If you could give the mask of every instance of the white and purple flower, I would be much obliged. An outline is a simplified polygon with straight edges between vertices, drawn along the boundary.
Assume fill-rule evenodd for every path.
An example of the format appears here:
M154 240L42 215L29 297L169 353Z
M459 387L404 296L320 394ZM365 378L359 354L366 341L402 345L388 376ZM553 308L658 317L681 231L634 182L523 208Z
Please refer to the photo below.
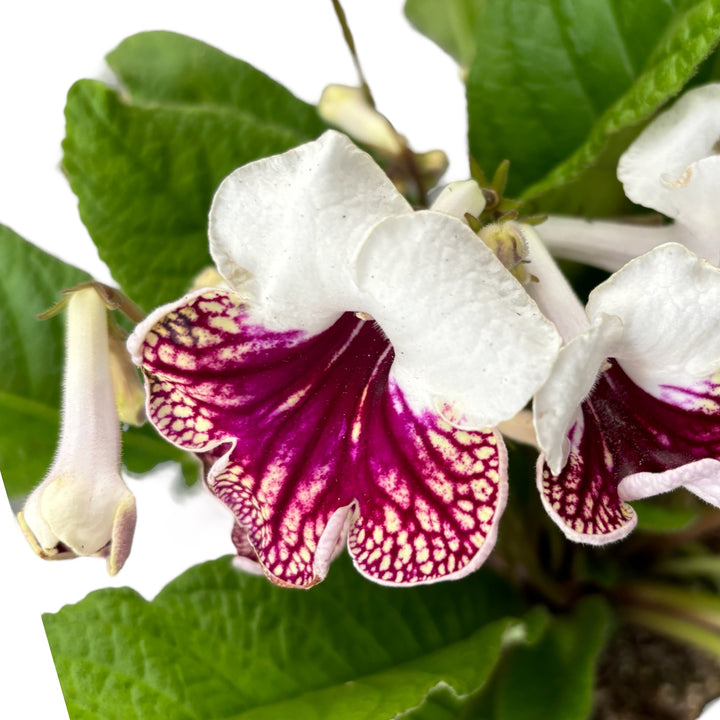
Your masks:
M679 244L669 242L628 263L591 293L585 313L563 279L542 272L547 265L542 257L532 271L540 274L540 288L550 278L556 296L542 296L543 290L535 289L540 307L556 319L566 342L547 383L535 396L534 413L538 442L544 453L539 459L537 483L546 509L570 540L600 545L626 536L636 524L635 513L625 501L647 497L683 487L717 507L720 503L720 270Z
M462 221L442 211L414 212L375 163L342 135L331 130L314 143L239 168L223 182L214 200L210 220L210 251L230 289L201 289L153 312L134 332L127 345L146 377L148 416L165 438L186 449L208 455L208 486L235 514L234 538L241 567L263 571L277 584L307 588L323 579L334 556L346 543L358 570L377 582L394 585L416 584L461 577L478 568L493 548L507 493L506 451L495 426L521 409L547 377L560 343L556 332L515 279Z

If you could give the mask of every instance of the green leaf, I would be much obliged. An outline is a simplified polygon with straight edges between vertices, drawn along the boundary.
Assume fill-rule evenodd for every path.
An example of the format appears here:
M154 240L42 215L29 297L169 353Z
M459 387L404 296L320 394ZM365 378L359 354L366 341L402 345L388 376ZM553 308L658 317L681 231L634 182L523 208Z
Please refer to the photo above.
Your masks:
M535 645L517 647L506 660L496 684L494 702L494 720L548 720L584 720L591 715L594 673L598 657L607 639L610 617L605 601L598 597L589 597L580 602L571 616L553 618L544 634Z
M720 39L720 0L675 1L655 0L509 0L485 3L477 25L476 43L484 50L476 56L467 85L470 151L487 173L506 157L511 160L509 193L524 191L524 197L535 199L577 178L584 170L602 164L604 171L593 175L574 192L575 199L604 184L604 201L593 201L597 214L614 210L624 202L621 188L614 176L616 158L632 137L631 131L680 90ZM627 133L619 147L603 158L608 143L621 133ZM556 199L547 209L574 210Z
M638 520L637 527L648 532L662 533L675 532L688 527L698 516L698 508L675 506L653 500L632 501L632 507L636 511Z
M407 0L404 7L405 16L417 30L432 40L456 60L463 68L469 68L475 55L475 27L480 9L485 0Z
M58 435L60 392L63 368L64 328L62 318L55 317L40 322L36 316L55 304L59 298L59 291L90 279L86 273L55 258L29 243L5 226L0 225L0 310L0 355L3 359L3 370L0 382L0 468L9 497L22 496L41 480L52 460Z
M128 426L123 429L122 436L122 458L123 466L131 473L138 475L149 472L159 464L170 461L177 462L186 485L191 487L201 476L201 465L196 455L184 451L168 442L158 434L151 424L147 423L140 427Z
M145 33L124 41L108 58L130 92L121 94L96 81L81 80L72 87L67 99L63 165L79 203L81 217L116 280L133 300L147 309L179 297L188 289L193 276L211 264L207 239L207 216L213 194L224 177L237 167L258 158L281 152L316 137L324 129L313 108L250 66L197 41L168 33Z
M521 610L513 589L485 570L460 581L412 589L391 589L368 582L355 571L347 555L334 562L326 581L309 591L285 590L272 585L265 579L235 572L227 558L194 567L172 582L150 604L129 588L96 591L77 604L43 618L71 718L149 718L251 720L287 718L298 720L341 718L384 720L421 703L428 691L442 681L464 695L481 686L497 663L510 615Z

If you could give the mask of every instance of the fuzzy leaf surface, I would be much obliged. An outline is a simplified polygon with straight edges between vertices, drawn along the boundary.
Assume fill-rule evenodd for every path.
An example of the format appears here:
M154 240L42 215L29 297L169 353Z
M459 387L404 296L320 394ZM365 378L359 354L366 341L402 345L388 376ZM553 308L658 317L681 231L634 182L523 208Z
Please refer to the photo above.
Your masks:
M71 718L152 718L257 720L263 718L384 720L421 703L428 691L442 681L464 695L483 684L499 659L504 633L520 609L515 593L494 575L481 571L462 581L398 590L375 585L360 577L345 555L336 561L324 583L309 591L283 590L263 579L235 572L227 557L194 567L173 581L150 603L128 588L100 590L44 620Z
M578 200L592 188L605 186L601 198L589 204L594 215L615 211L623 204L622 189L614 176L617 157L633 136L632 131L681 90L720 39L720 0L712 0L540 0L513 0L484 3L476 28L476 44L484 49L476 55L467 85L470 151L487 173L506 157L512 162L508 190L534 200L576 179L588 170L587 182L573 188L573 198L557 197L542 207L576 213ZM604 158L603 153L618 136L621 142ZM590 172L599 165L602 172Z
M79 203L80 214L103 259L122 288L137 303L147 310L184 294L195 275L210 264L207 236L207 217L212 197L222 179L239 165L280 152L315 138L324 129L313 108L250 66L200 42L170 33L156 32L130 37L107 57L128 90L120 93L97 81L81 80L72 87L67 98L63 165Z
M588 597L579 603L571 615L554 617L537 644L516 647L507 659L495 684L494 693L494 720L544 720L549 717L555 720L584 720L591 715L593 689L597 659L606 641L610 622L610 613L604 601L598 597Z

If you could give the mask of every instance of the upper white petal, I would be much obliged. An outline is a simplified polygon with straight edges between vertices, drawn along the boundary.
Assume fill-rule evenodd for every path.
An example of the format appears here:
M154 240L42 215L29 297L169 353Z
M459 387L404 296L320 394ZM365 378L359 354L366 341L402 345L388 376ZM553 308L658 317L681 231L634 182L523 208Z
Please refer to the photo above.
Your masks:
M717 188L720 181L720 159L717 155L717 144L720 139L720 84L710 84L688 91L669 109L658 116L638 137L620 159L617 172L628 197L635 202L663 213L690 227L698 234L714 231L720 219L717 201Z
M587 305L588 316L592 322L603 314L617 315L624 325L622 341L616 352L616 358L633 381L650 393L658 397L660 384L687 385L712 374L720 368L720 270L677 243L667 243L630 262L592 292Z
M256 300L255 310L264 324L276 330L303 329L313 333L325 329L345 310L357 309L356 289L350 277L351 258L372 226L388 216L411 212L411 208L370 156L360 150L345 136L329 130L317 140L280 155L260 160L241 167L224 180L216 194L210 214L210 250L220 272L233 288L240 283ZM244 271L249 271L253 277L249 283Z
M567 461L570 448L567 436L572 424L578 420L582 401L588 396L607 357L612 356L622 335L622 326L618 317L602 314L595 321L592 327L572 340L561 350L547 382L535 396L533 408L535 426L539 445L545 454L547 464L554 475L558 475Z
M419 408L432 403L450 413L455 424L483 428L493 426L520 410L544 381L555 359L560 340L554 326L543 316L521 285L463 222L443 213L427 211L386 219L371 231L357 256L355 278L365 296L362 309L370 313L390 339L396 352L393 374Z

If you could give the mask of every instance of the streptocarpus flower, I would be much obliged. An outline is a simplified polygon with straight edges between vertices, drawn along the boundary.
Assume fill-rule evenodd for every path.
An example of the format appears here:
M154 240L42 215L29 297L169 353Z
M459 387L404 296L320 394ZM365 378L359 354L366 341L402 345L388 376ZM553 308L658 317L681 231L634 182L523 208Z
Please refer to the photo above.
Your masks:
M720 333L720 270L677 243L669 243L632 261L591 292L584 319L571 307L574 297L564 303L570 315L563 334L568 343L561 351L547 384L535 396L534 412L539 444L545 453L538 462L538 486L547 511L570 539L598 545L626 536L637 522L633 510L624 501L660 494L682 486L713 505L720 506ZM539 306L549 311L548 303L538 297Z
M672 224L660 225L581 220L577 218L550 217L539 229L541 236L553 253L613 271L619 269L628 260L668 241L681 242L701 257L720 265L720 241L718 237L719 216L717 200L717 190L720 178L720 84L710 84L688 90L676 103L653 120L630 146L620 159L616 172L629 199L638 204L657 211L674 220Z
M61 435L55 458L46 478L32 492L18 518L26 537L37 554L46 559L96 555L107 558L107 570L112 576L120 570L130 552L136 519L135 499L120 476L120 431L111 375L107 312L104 301L91 286L71 292L67 307L66 357Z
M200 289L152 313L134 332L127 345L147 379L149 418L166 438L188 450L209 454L208 486L234 513L237 524L233 535L242 567L261 567L276 584L306 587L322 580L334 555L347 543L358 570L379 583L403 585L464 576L479 566L492 549L506 496L506 453L494 425L518 412L546 377L559 345L556 332L516 281L461 220L441 212L414 212L374 162L342 135L331 131L316 141L238 169L221 184L210 215L210 249L219 270L232 289Z

